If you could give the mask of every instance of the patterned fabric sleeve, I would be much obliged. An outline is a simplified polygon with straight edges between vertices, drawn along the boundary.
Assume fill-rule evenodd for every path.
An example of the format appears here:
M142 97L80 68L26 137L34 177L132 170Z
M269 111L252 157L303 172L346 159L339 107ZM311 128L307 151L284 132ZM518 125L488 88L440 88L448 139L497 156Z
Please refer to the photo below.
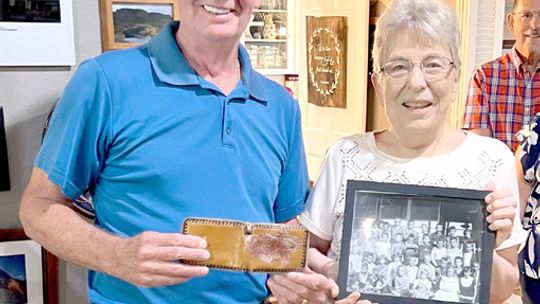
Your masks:
M489 129L489 102L484 89L484 85L485 75L479 67L475 72L469 84L468 92L463 119L463 129Z
M539 214L538 201L540 200L539 185L536 172L539 163L540 151L540 145L538 145L538 135L540 132L540 126L538 123L540 119L540 114L536 114L531 121L520 130L516 136L522 150L520 155L518 155L524 174L523 178L527 181L533 183L532 190L528 199L523 219L523 227L530 232L526 241L525 246L518 258L519 258L520 271L529 277L536 279L540 278L540 258L538 255L540 252Z
M524 174L524 179L529 182L533 182L535 178L535 169L539 161L540 151L540 145L538 145L538 135L540 132L540 126L538 123L540 119L540 113L538 113L529 123L523 126L516 136L522 151L519 157L522 167Z

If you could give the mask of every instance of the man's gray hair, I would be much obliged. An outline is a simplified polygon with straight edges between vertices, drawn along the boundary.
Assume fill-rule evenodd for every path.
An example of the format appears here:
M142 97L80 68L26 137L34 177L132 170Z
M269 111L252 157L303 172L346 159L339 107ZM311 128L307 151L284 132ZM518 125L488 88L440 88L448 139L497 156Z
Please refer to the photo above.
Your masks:
M378 21L376 27L374 35L374 44L372 53L373 67L375 71L379 70L386 53L396 40L400 39L399 35L401 35L406 32L417 38L419 43L433 43L446 45L450 52L453 61L458 71L460 67L459 51L460 47L460 34L455 15L452 8L447 3L440 0L394 0L386 9Z

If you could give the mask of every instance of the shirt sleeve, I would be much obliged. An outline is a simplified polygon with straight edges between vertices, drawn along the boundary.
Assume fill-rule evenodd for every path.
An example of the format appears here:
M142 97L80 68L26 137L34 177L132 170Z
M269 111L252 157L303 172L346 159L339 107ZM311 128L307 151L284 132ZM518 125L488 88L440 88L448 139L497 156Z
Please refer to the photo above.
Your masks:
M480 68L475 71L469 85L465 107L462 126L465 129L490 129L489 114L489 102L484 85L485 81L485 75Z
M343 185L341 161L339 159L339 155L336 151L336 144L328 150L322 165L316 182L307 200L304 212L299 217L301 223L312 233L325 240L331 241L333 238L333 232L335 225L335 207L339 197Z
M497 172L495 176L496 189L502 189L507 188L511 189L517 202L519 198L519 196L514 157L508 148L504 145L504 156L502 165ZM522 244L526 239L528 234L521 224L520 215L521 213L519 204L517 204L515 216L513 223L512 235L494 250L501 250Z
M66 196L72 199L76 198L95 183L99 176L107 151L107 144L111 137L110 121L112 112L107 80L99 64L94 59L83 62L68 84L52 115L48 130L41 148L34 163L39 168L47 174L50 181L57 185Z
M295 115L293 125L293 131L290 137L289 151L286 162L279 181L278 189L278 193L274 210L276 222L284 222L293 218L299 214L304 208L304 204L309 191L309 180L302 135L300 112L298 105L294 100Z
M523 178L529 182L533 182L536 180L535 175L535 170L539 163L540 150L540 146L538 144L538 135L540 132L540 126L538 123L540 118L540 114L536 114L528 124L524 125L520 131L515 135L518 141L521 148L521 155L519 155L520 163L522 167L524 174Z

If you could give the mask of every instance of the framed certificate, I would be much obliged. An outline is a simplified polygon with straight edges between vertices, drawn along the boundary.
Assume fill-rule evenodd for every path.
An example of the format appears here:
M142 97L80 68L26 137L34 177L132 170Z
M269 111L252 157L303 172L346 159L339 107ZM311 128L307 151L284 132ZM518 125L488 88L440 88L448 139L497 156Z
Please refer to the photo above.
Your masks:
M364 299L382 303L489 303L492 257L495 234L488 229L484 199L487 192L482 191L361 181L348 181L338 281L342 298L354 291L359 291Z

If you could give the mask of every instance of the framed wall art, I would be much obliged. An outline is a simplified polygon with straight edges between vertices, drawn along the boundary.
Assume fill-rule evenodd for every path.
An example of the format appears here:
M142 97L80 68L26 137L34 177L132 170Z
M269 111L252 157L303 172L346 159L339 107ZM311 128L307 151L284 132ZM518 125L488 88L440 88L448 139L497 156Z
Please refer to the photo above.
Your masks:
M322 17L306 16L307 69L308 73L308 102L321 107L332 107L345 109L347 106L347 89L346 85L347 77L347 17L339 16L326 16Z
M494 233L488 230L487 225L484 199L486 192L482 191L359 181L349 181L347 187L345 214L343 229L343 239L339 263L340 267L338 279L342 298L354 291L359 291L365 299L380 303L488 303L494 238Z
M0 105L0 191L10 191L10 181L9 168L8 155L7 144L4 120L3 109Z
M29 239L24 233L23 229L0 229L0 297L1 303L12 304L18 303L49 304L53 304L58 303L58 289L57 258L43 249L38 243Z
M136 46L146 42L158 33L170 20L179 20L179 10L177 1L173 0L101 0L100 5L102 40L102 47L103 51L126 48Z
M72 0L49 0L45 1L25 0L7 0L1 1L0 14L0 59L0 66L70 66L75 65L75 54L72 9Z

